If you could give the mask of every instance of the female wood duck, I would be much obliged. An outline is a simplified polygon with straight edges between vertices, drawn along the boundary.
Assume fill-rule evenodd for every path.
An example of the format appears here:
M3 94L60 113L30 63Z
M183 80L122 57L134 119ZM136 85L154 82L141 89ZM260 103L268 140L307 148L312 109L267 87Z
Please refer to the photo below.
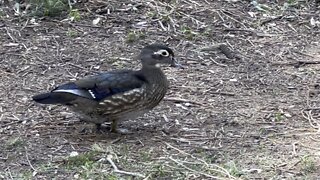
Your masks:
M122 70L112 71L84 78L77 81L64 84L57 87L50 92L32 96L33 100L42 104L60 104L68 106L71 109L82 116L84 121L95 123L99 129L104 122L112 122L111 127L111 132L117 132L117 122L122 120L131 119L143 114L158 105L165 95L168 88L168 82L166 77L160 68L158 64L169 64L176 67L181 66L175 62L173 50L164 45L158 44L152 44L143 48L139 56L143 67L138 71L130 70Z

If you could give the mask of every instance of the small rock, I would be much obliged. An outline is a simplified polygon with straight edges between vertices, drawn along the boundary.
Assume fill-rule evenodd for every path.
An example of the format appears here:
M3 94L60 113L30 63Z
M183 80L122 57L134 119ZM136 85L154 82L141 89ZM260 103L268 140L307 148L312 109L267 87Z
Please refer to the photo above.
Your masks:
M288 113L284 113L284 116L287 118L291 118L292 116L292 115Z
M70 157L74 157L79 155L79 153L75 151L73 151L70 153Z
M96 25L100 22L101 18L99 17L95 19L91 22L93 23L91 24Z

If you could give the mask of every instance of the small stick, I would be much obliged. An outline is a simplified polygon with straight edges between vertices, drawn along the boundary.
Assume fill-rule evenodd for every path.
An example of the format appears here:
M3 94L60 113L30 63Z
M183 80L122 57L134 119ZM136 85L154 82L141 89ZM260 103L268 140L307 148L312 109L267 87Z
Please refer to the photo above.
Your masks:
M108 155L106 159L111 165L113 168L115 173L118 173L127 175L140 177L145 178L145 176L141 174L132 172L123 171L118 169L118 168L115 164L112 159L112 155Z
M302 143L300 143L300 146L311 149L318 151L320 151L320 148L314 147L309 146Z
M220 63L216 62L213 58L210 57L210 60L214 63L219 66L225 67L229 67L227 65Z
M33 171L38 172L36 170L31 163L28 156L27 148L25 148L26 154L26 158L29 165Z
M273 21L279 20L280 19L284 17L285 16L281 15L279 16L265 20L261 22L261 25L264 25Z
M231 179L235 179L227 170L217 165L213 164L209 164L205 162L205 161L194 156L193 155L186 152L177 148L178 147L175 147L170 144L165 142L165 144L169 147L174 149L183 154L185 154L191 157L192 158L197 160L204 164L205 164L205 166L209 167L209 169L213 171L215 171L223 174L227 176ZM218 169L214 169L210 168L210 166L213 166L217 168Z
M169 101L179 102L186 103L190 103L198 105L204 106L204 104L196 101L185 99L170 97L166 97L168 98L164 98L164 100Z
M310 110L307 112L302 111L302 116L306 119L307 119L311 127L315 129L318 129L317 133L319 133L320 131L320 126L317 121L313 118L312 114L312 110Z
M217 176L213 176L209 174L199 171L192 169L186 166L182 163L177 160L172 158L173 157L169 157L170 161L171 160L182 167L192 172L197 173L210 178L215 179L223 179L218 177Z
M292 143L293 148L292 146L293 150L293 154L295 157L297 153L296 152L296 144L298 144L298 142L296 142Z
M312 58L316 58L312 55L308 54L298 51L292 51L294 52L301 55L307 56Z
M22 123L24 121L20 120L17 120L19 121L13 121L0 126L2 128L7 127L14 124ZM0 121L0 123L3 116L1 114Z
M299 60L297 61L290 62L284 63L274 63L271 65L276 66L285 66L285 65L289 66L291 65L297 67L297 68L304 65L319 64L320 64L320 61L309 61Z
M158 21L158 22L161 28L165 31L167 31L167 30L164 26L162 22L159 20Z
M219 91L221 92L212 92L210 93L220 95L231 96L236 96L234 95L236 94L227 92L223 92Z
M72 5L70 0L68 0L69 9L72 10Z
M5 27L5 29L7 33L7 34L13 42L17 42L16 41L10 33L7 27Z

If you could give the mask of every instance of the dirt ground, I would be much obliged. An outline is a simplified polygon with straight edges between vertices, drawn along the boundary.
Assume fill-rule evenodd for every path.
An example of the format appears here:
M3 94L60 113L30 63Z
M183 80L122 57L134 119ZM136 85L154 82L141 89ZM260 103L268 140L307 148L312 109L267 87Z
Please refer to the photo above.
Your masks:
M312 1L246 1L242 0L198 1L189 0L163 1L146 0L116 1L89 0L88 2L74 4L75 13L73 22L68 14L57 17L38 17L34 18L21 14L15 16L11 5L1 5L0 18L0 134L0 179L185 179L320 179L320 94L320 15L319 5ZM165 43L173 48L179 61L186 69L164 68L170 82L170 88L165 100L151 112L142 117L121 123L121 127L129 129L132 133L127 135L109 133L81 132L83 128L95 129L92 125L80 122L77 116L63 106L45 106L34 103L30 97L35 94L49 90L61 83L77 79L98 72L126 68L139 69L139 61L134 58L143 46L155 42Z

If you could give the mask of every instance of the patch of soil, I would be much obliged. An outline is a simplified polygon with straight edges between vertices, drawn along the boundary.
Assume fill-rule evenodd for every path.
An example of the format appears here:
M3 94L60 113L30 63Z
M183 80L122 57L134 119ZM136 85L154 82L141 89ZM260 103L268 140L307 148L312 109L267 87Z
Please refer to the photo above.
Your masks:
M261 1L256 4L245 1L186 1L91 1L75 4L74 8L78 9L81 17L80 21L72 21L66 17L57 18L47 17L33 19L23 15L15 16L11 5L1 7L0 29L0 82L1 88L0 97L0 153L0 177L5 179L28 178L46 179L51 178L63 179L68 178L128 178L132 176L153 178L195 179L226 178L231 179L276 178L298 178L317 179L320 175L318 169L320 165L319 114L320 104L319 93L320 29L319 5L310 1L295 1L295 3ZM43 106L35 103L29 98L35 93L47 91L59 84L103 71L126 68L139 68L139 62L135 57L142 47L153 42L165 43L172 47L184 69L163 68L171 84L165 100L151 112L142 117L120 124L134 133L127 135L112 134L81 133L81 128L91 126L83 123L64 106ZM83 154L94 151L98 153L88 159L82 165L70 167L70 153L77 152ZM116 165L122 170L139 174L118 173L110 161L111 155ZM92 22L98 18L101 19L96 26Z

